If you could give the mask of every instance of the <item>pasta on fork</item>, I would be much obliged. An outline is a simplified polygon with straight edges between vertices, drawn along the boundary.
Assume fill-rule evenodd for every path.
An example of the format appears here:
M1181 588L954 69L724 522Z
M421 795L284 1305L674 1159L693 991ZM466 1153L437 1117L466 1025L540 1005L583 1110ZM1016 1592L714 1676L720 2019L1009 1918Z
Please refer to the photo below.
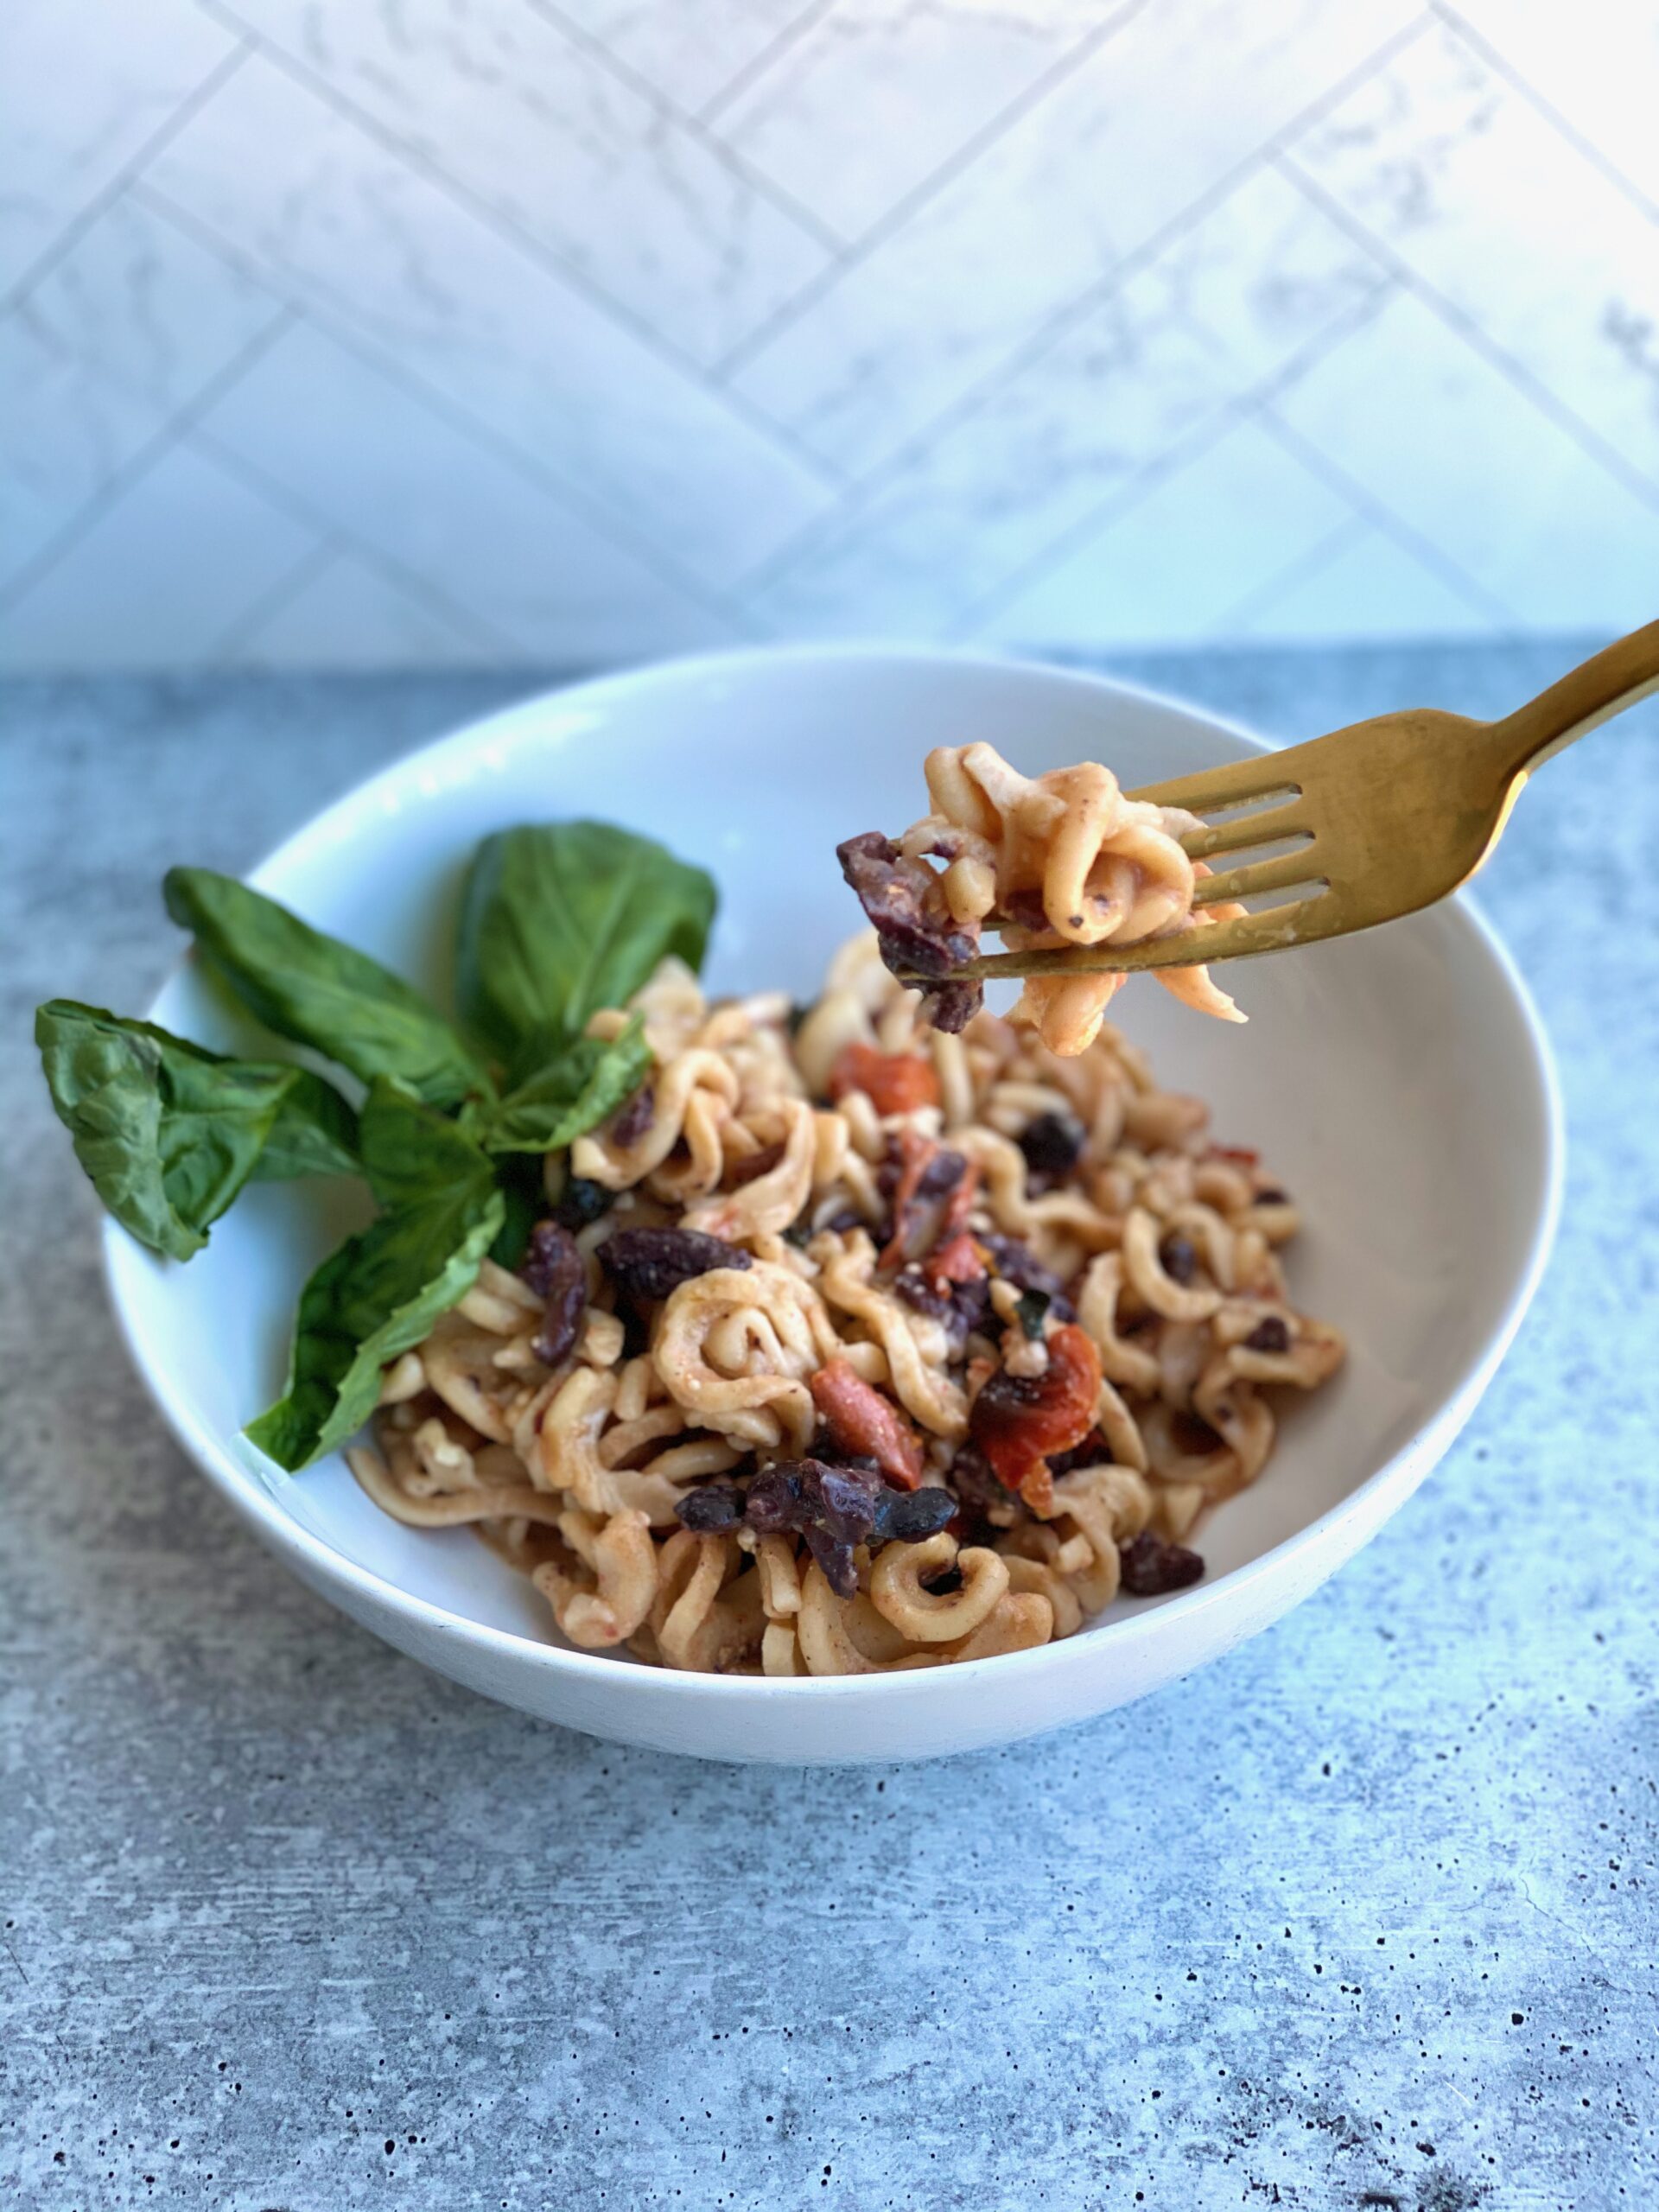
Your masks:
M1198 822L1181 810L1125 798L1110 771L1093 762L1025 777L986 743L932 750L924 765L931 809L896 842L869 832L838 848L844 872L876 930L884 957L899 976L944 978L975 953L982 925L995 926L1011 951L1076 945L1129 944L1230 918L1243 910L1230 903L1194 910L1195 882L1209 870L1188 858L1178 838ZM1031 976L1009 1019L1033 1026L1052 1052L1074 1057L1090 1045L1124 974ZM1154 970L1164 987L1196 1009L1236 1022L1246 1018L1201 965ZM958 1031L983 1002L981 985L952 980L924 988L924 1004L937 1027Z

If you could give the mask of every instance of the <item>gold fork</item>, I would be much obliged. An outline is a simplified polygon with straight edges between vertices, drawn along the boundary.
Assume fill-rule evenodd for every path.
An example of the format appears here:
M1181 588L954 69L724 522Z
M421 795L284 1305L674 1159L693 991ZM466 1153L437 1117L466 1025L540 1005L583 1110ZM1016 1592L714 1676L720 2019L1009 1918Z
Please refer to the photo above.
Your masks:
M1131 798L1228 818L1198 827L1179 840L1193 861L1242 856L1197 884L1195 907L1301 888L1304 897L1212 925L1128 944L1077 945L977 957L956 974L988 978L1122 971L1214 962L1275 951L1361 930L1406 915L1448 895L1476 872L1497 844L1517 797L1536 767L1595 727L1659 688L1659 620L1607 646L1507 717L1488 723L1433 709L1406 710L1354 724L1296 747L1132 791ZM1298 839L1296 850L1253 861L1242 857L1255 848Z

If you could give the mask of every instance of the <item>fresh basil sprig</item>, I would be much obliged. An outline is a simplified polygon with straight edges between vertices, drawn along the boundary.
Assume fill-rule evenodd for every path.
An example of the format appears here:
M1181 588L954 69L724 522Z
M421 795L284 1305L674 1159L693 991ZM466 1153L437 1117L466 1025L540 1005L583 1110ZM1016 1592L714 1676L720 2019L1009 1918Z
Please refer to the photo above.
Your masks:
M614 1112L639 1086L650 1071L653 1058L638 1017L613 1040L580 1037L557 1058L477 1117L476 1132L485 1147L493 1154L531 1153L540 1154L563 1148Z
M605 823L581 821L513 828L485 839L474 859L463 894L458 943L457 996L467 1031L506 1066L514 1083L535 1074L578 1039L595 1010L623 1005L665 955L676 954L695 969L701 966L717 896L713 879L652 841Z
M109 1211L153 1251L187 1261L247 1181L349 1172L366 1177L380 1210L374 1222L319 1266L302 1291L286 1394L246 1432L277 1464L293 1470L350 1437L375 1407L382 1370L467 1294L486 1253L515 1266L545 1200L538 1155L563 1148L616 1110L648 1076L652 1058L638 1019L611 1039L583 1033L594 1011L626 1003L667 953L699 966L716 899L713 880L650 841L598 823L508 830L484 842L468 876L458 944L464 1034L399 976L245 886L207 870L174 868L165 880L168 912L193 933L206 962L269 1028L327 1057L370 1085L359 1117L321 1077L284 1062L226 1058L148 1024L61 1000L40 1008L36 1032L54 1105Z
M315 929L270 899L212 870L175 867L164 879L164 897L171 918L193 932L205 959L261 1021L279 1035L313 1048L368 1082L378 1077L396 1077L429 1103L448 1107L493 1090L489 1076L454 1027L412 986L366 955Z
M147 1022L119 1018L101 1008L59 999L38 1008L35 1031L54 1109L70 1132L78 1159L108 1209L142 1243L169 1257L187 1261L207 1243L208 1231L249 1179L357 1172L354 1117L343 1099L317 1076L291 1065L238 1060L215 1054Z
M302 1292L287 1389L283 1398L246 1429L251 1442L289 1471L349 1440L374 1410L384 1367L423 1339L437 1319L464 1297L502 1225L505 1208L487 1155L453 1122L382 1079L372 1086L359 1120L363 1168L385 1211L366 1230L349 1239L315 1269Z

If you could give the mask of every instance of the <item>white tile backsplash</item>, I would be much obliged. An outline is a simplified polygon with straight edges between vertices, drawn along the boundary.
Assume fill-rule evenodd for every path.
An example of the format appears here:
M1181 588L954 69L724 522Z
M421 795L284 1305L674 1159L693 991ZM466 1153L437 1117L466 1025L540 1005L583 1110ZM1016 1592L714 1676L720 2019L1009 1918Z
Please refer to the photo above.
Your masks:
M1637 622L1659 602L1659 13L1600 0L14 0L0 12L0 617L7 667L220 660L342 666L612 658L760 634L905 633L1084 649L1215 636L1325 639Z
M598 39L623 65L650 81L662 95L685 113L704 115L825 12L830 0L537 0L545 11Z
M912 456L881 477L868 497L782 557L754 601L775 631L823 633L856 624L862 600L874 595L886 631L950 629L1084 519L1100 518L1148 472L1166 471L1188 444L1244 405L1308 347L1318 347L1371 307L1390 282L1382 266L1282 176L1262 169L1220 207L1133 274Z
M1635 494L1418 298L1402 294L1361 329L1336 344L1274 404L1274 413L1358 482L1379 505L1431 543L1510 613L1517 626L1630 625L1652 619L1659 595L1659 508Z
M1659 230L1630 199L1468 46L1438 26L1416 40L1290 146L1289 164L1331 197L1598 439L1615 467L1627 467L1659 493ZM1524 255L1504 250L1518 236L1529 243Z
M1186 218L1290 122L1414 12L1413 0L1166 0L1134 14L1083 65L736 372L736 386L832 462L861 475L882 462L987 378L1007 368L1058 315L1074 312L1167 226ZM1174 83L1183 92L1179 130L1158 121Z
M837 235L850 240L861 237L977 137L1014 112L1032 91L1112 35L1135 11L1138 0L964 0L948 7L891 5L889 0L837 0L723 111L721 134L759 169L785 186L797 200L818 209Z
M735 627L658 575L641 557L493 450L479 450L439 412L324 333L303 322L285 334L251 371L200 419L200 434L295 496L307 510L415 575L442 575L454 602L525 658L568 662L589 645L607 658L639 652L658 635L680 646L731 641Z
M98 512L56 563L0 611L0 667L157 668L218 660L221 641L316 550L317 533L184 439L175 442L123 499Z
M771 430L738 412L722 393L692 378L508 238L266 61L256 59L156 159L145 186L238 254L283 294L327 312L385 349L402 370L454 403L458 410L582 494L698 579L719 587L770 552L830 503L825 483ZM263 148L257 164L245 158L250 143Z
M157 438L284 315L279 301L125 198L100 213L0 326L0 411L12 458L0 476L0 589L24 573L60 532L75 526Z
M1008 645L1028 645L1038 640L1075 648L1140 641L1178 645L1228 632L1234 612L1345 527L1351 512L1343 499L1248 417L1147 488L1098 526L1082 526L1064 549L972 621L971 634Z
M403 154L458 187L493 219L551 254L562 266L674 348L702 363L719 358L823 270L830 256L821 239L760 188L724 149L687 127L664 101L647 93L523 0L359 0L328 10L307 0L221 0L221 6Z
M147 145L237 53L240 41L188 0L144 0L141 23L130 0L8 0L0 14L0 300L3 297L121 176Z

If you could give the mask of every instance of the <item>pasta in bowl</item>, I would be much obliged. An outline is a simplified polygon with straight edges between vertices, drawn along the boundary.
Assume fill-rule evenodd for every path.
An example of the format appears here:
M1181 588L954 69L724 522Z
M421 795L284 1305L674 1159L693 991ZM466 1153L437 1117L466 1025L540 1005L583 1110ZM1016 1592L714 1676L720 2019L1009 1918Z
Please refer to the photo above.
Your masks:
M1548 1248L1560 1134L1545 1048L1513 968L1464 900L1388 931L1250 969L1249 1027L1197 1021L1165 993L1139 988L1126 999L1130 1060L1148 1053L1161 1095L1215 1100L1219 1137L1256 1147L1307 1223L1300 1241L1271 1248L1289 1272L1290 1309L1340 1323L1350 1349L1325 1388L1266 1387L1279 1426L1268 1469L1173 1542L1204 1556L1203 1577L1165 1596L1136 1597L1121 1546L1119 1596L1071 1632L994 1658L847 1674L766 1675L756 1653L721 1672L641 1662L628 1643L578 1645L560 1630L546 1592L467 1524L415 1528L375 1504L345 1464L346 1446L373 1444L381 1378L434 1333L435 1313L369 1314L396 1347L362 1389L341 1360L314 1368L264 1449L240 1432L284 1387L296 1302L346 1238L373 1229L361 1183L254 1176L188 1264L158 1259L112 1222L104 1241L115 1311L146 1387L207 1481L286 1567L385 1642L493 1699L613 1740L732 1760L855 1761L939 1756L1073 1723L1188 1674L1280 1616L1349 1557L1395 1511L1468 1416L1523 1312ZM669 849L714 865L722 897L700 986L708 1008L746 1004L762 983L809 1005L851 917L829 844L849 827L908 820L918 763L930 747L983 741L1031 773L1090 756L1109 761L1128 789L1248 751L1253 742L1211 716L1093 677L955 655L806 649L669 664L531 699L402 760L318 815L250 878L252 887L402 976L444 984L443 946L474 850L515 822L620 817ZM289 1141L317 1103L289 1071L270 1072L270 1039L233 1017L205 958L183 964L148 1012L147 1023L241 1059L237 1080L260 1127L276 1112ZM408 1257L495 1241L499 1202L529 1232L550 1213L542 1149L515 1155L487 1190L460 1177L435 1226L422 1204ZM410 1130L435 1140L426 1109L384 1099L362 1114L390 1192L406 1170ZM470 1076L404 1008L397 1017L420 1084L452 1098ZM520 1332L454 1315L445 1373ZM914 1533L891 1545L894 1582L950 1583ZM901 1051L916 1001L897 997L867 1018L878 1052ZM1030 1575L1010 1535L961 1528L957 1548L998 1552L1014 1589ZM636 1048L590 1040L591 1106ZM487 1440L472 1452L480 1476L502 1481L519 1465L512 1445ZM507 943L486 963L499 1014L521 979ZM550 1094L493 1133L539 1140ZM1162 1449L1157 1408L1120 1385L1133 1414L1149 1413L1148 1465ZM599 1573L575 1555L552 1562L598 1598ZM593 998L582 1017L625 1006L640 978ZM479 1121L447 1104L462 1157ZM693 957L682 939L655 944L645 976L663 957ZM583 1134L603 1133L625 1098L618 1090ZM620 1304L584 1273L582 1304ZM695 1474L677 1489L753 1477ZM527 1245L493 1263L518 1276ZM930 1465L912 1498L942 1484ZM677 1531L652 1522L658 1554Z
M1259 1478L1272 1452L1279 1398L1325 1382L1342 1360L1340 1333L1291 1304L1279 1252L1300 1225L1296 1205L1250 1153L1211 1143L1202 1102L1159 1089L1145 1058L1109 1028L1067 1061L1018 1026L982 1010L959 1036L926 1028L867 933L844 948L810 1007L769 993L712 1004L682 962L667 961L628 1007L601 1011L588 1028L603 1039L642 1020L651 1073L609 1121L543 1162L550 1206L519 1274L486 1261L476 1287L385 1376L374 1442L348 1454L374 1503L416 1528L472 1524L533 1580L569 1640L681 1669L749 1669L770 1675L868 1674L992 1656L1073 1634L1119 1594L1160 1595L1198 1580L1203 1560L1188 1544L1205 1511Z

